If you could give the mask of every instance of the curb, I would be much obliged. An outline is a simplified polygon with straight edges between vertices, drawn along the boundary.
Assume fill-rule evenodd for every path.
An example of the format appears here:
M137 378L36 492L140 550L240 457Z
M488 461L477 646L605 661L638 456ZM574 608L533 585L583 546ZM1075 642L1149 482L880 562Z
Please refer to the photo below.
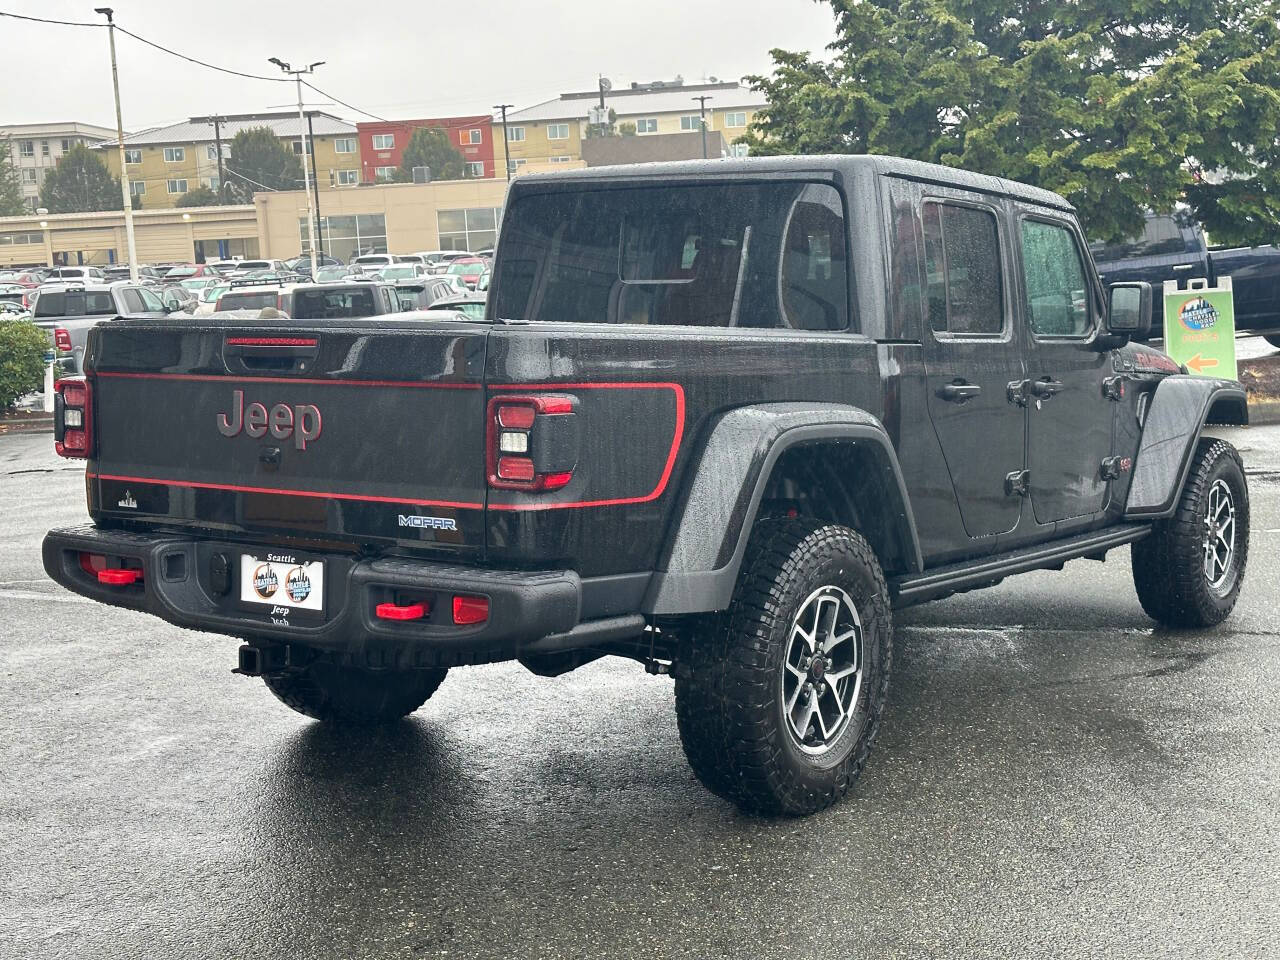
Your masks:
M1261 400L1250 398L1248 402L1248 413L1250 426L1256 426L1280 424L1280 400Z
M31 418L0 419L0 436L12 434L39 433L52 433L53 425L53 417L50 415L45 417Z

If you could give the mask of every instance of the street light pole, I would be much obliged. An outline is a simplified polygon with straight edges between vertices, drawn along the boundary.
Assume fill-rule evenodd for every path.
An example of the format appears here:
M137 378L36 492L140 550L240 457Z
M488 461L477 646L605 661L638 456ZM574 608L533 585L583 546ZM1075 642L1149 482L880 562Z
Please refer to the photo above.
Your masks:
M511 164L509 150L509 137L507 127L507 110L514 105L510 104L495 105L493 109L501 111L504 142L504 157L506 165L506 177L509 182L511 178Z
M708 156L707 149L707 131L705 115L705 105L706 101L714 97L703 95L690 98L696 100L700 103L700 125L702 137L702 155L705 160Z
M311 276L314 281L317 270L317 251L316 214L311 186L308 159L308 155L315 148L307 131L307 121L304 112L301 75L314 73L316 67L323 65L324 61L314 62L304 68L293 69L288 63L273 57L268 61L280 67L282 71L293 76L296 83L299 124L299 136L303 144L302 166L304 174L304 188L307 197L308 211L308 230Z
M120 176L131 282L138 283L138 268L130 185L127 172L116 54L114 39L113 9L108 7L95 8L95 12L104 15L107 19L117 127L119 160L121 172Z

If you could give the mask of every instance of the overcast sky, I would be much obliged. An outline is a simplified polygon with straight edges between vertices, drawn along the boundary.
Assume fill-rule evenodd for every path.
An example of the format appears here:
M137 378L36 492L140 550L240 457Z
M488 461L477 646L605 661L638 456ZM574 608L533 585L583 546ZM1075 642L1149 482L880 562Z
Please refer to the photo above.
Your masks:
M355 106L389 118L479 114L504 101L522 108L568 91L591 89L601 72L617 85L683 76L688 84L708 75L724 80L771 70L770 48L820 52L833 36L831 10L810 0L653 0L618 4L573 0L471 3L310 0L302 3L232 0L194 4L160 0L115 0L116 23L152 41L218 65L250 73L275 74L268 56L299 64L324 60L313 79L316 85ZM106 31L0 19L0 124L74 120L114 126ZM189 64L117 34L124 126L129 131L200 115L254 112L294 102L294 87L234 77ZM0 0L0 10L40 17L82 21L97 19L91 0ZM311 94L308 103L356 121L365 118Z

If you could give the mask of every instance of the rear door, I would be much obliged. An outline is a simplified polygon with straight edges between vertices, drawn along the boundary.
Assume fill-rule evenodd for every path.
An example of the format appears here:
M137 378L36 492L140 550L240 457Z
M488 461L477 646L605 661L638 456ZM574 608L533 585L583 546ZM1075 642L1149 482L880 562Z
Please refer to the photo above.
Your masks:
M313 323L282 329L227 326L193 319L175 327L121 322L104 325L91 349L97 456L88 467L94 517L137 519L215 531L230 537L299 537L316 541L387 545L397 541L455 555L478 556L484 547L484 359L488 329L482 324L408 323L390 328L375 322Z
M1021 338L1012 321L1009 243L998 205L978 194L929 187L921 205L926 275L926 328L923 333L929 414L945 460L966 531L978 550L994 549L994 536L1012 531L1017 525L1022 506L1016 487L1025 462L1025 410L1009 396L1009 385L1024 378Z

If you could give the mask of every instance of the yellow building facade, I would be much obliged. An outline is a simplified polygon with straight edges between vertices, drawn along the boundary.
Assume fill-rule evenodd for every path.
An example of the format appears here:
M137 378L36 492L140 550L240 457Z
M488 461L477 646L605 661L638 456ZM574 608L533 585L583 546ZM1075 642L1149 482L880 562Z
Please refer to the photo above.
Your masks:
M238 131L260 127L268 127L302 160L307 126L301 123L296 113L238 115L218 118L196 116L182 123L147 130L125 137L126 171L135 201L144 209L166 209L175 207L183 195L202 186L217 190L220 181L218 150L215 129L222 145L222 171L228 182L236 180L236 168L231 143ZM328 114L311 112L317 182L322 186L356 186L360 175L360 157L355 126ZM120 176L119 152L115 140L98 145L102 158L113 176Z

